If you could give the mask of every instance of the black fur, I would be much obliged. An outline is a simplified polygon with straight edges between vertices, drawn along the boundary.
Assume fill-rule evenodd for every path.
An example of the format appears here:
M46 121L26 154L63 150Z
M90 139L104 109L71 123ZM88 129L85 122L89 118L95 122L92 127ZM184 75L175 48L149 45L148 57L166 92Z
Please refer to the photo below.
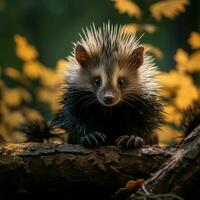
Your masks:
M122 103L113 107L106 107L100 104L96 98L92 93L75 89L69 86L68 92L65 94L63 99L61 103L63 106L52 123L52 128L64 128L70 133L69 138L69 143L81 143L81 137L90 134L97 132L103 133L107 138L107 144L115 144L116 139L120 136L125 135L133 135L143 138L147 135L152 134L159 126L163 122L162 107L156 96L151 96L143 94L137 95L135 93L133 100L131 101L127 99ZM94 103L90 104L85 104L89 98Z
M183 127L183 130L185 134L185 136L189 135L199 124L200 126L200 102L194 102L191 106L184 111L183 115L183 119L181 123Z
M49 139L56 136L52 134L51 135L49 124L47 122L43 121L30 121L25 124L23 124L19 127L16 129L22 132L26 133L28 141L39 142L43 142L44 139L50 140Z

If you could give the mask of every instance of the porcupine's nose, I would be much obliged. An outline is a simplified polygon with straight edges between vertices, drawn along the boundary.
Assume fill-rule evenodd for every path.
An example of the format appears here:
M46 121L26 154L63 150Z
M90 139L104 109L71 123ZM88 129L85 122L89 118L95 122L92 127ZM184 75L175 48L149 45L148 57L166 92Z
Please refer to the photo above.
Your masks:
M114 95L109 93L110 94L105 94L103 98L104 102L104 103L110 105L108 104L113 104L114 103L116 98L115 97Z

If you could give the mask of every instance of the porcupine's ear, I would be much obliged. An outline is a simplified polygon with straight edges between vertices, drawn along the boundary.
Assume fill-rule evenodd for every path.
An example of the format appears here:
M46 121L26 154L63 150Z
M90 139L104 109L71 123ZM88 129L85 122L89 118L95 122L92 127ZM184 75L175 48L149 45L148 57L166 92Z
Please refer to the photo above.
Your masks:
M138 69L143 63L144 57L144 47L141 46L133 50L132 54L131 55L131 64L134 68Z
M78 62L81 66L86 66L88 62L89 58L89 56L86 50L83 45L79 44L78 44L75 49L75 57Z

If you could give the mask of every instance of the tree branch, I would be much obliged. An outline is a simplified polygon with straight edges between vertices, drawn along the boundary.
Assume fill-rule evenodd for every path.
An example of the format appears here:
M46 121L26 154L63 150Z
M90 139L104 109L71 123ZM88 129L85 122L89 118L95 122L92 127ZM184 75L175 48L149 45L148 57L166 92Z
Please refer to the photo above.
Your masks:
M114 146L103 146L90 149L84 147L80 145L62 144L22 143L24 144L5 144L0 146L0 194L2 199L13 199L20 198L34 199L40 197L48 198L55 197L53 198L65 197L71 199L81 198L94 199L109 199L119 187L123 187L127 181L142 178L146 180L143 186L138 192L146 194L145 198L148 199L149 194L157 194L172 193L188 199L195 195L200 199L200 125L196 130L191 133L179 146L164 148L146 146L138 150L131 150L123 151ZM136 200L138 193L129 196L129 200Z
M151 173L157 171L162 164L175 153L176 148L167 148L163 149L158 147L145 147L139 150L120 151L116 146L104 146L91 149L86 148L80 145L61 144L22 143L24 144L5 144L0 147L0 187L2 192L1 196L6 196L11 194L15 196L27 194L29 197L45 191L45 196L47 190L49 195L60 194L67 196L72 195L73 197L77 195L83 195L90 196L96 195L97 191L100 192L99 197L104 197L104 199L110 197L114 191L125 184L129 179L146 178L150 177ZM81 193L77 193L77 190L81 191ZM101 188L104 192L101 194ZM95 194L91 194L92 190Z
M160 194L168 193L172 193L189 200L190 199L200 199L200 125L186 138L184 139L182 143L172 157L165 162L158 171L153 174L151 178L147 179L144 184L145 190L146 188L147 193ZM134 193L129 199L134 200L138 199Z

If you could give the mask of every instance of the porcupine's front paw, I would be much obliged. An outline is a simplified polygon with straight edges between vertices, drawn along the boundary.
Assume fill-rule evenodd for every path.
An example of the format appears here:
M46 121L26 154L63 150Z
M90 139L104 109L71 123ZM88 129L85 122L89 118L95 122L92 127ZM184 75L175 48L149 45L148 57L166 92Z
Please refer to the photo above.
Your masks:
M107 139L105 135L106 134L104 134L100 132L92 132L94 133L89 133L84 135L84 136L81 137L81 144L82 144L87 147L91 147L98 146L105 144Z
M123 149L136 149L140 148L144 145L144 141L143 138L142 138L138 136L132 135L124 135L120 136L119 138L117 138L116 142L117 146L118 146Z

